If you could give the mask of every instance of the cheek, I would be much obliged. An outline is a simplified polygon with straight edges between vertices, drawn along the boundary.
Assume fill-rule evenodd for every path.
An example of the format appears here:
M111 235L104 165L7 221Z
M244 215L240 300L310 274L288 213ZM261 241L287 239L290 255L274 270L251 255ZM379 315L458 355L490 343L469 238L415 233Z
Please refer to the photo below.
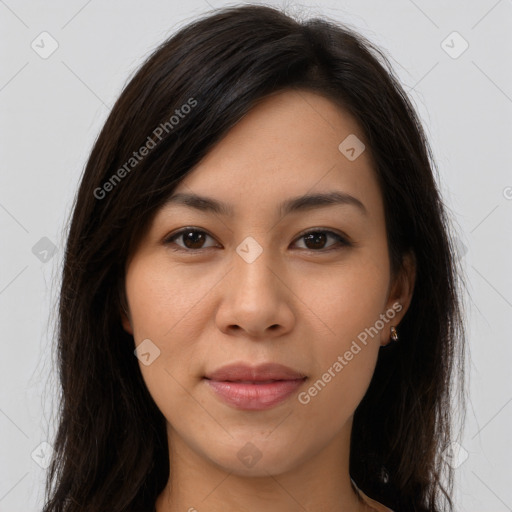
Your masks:
M188 268L177 265L170 265L163 257L155 257L133 261L127 273L126 280L126 288L130 310L134 326L134 336L137 341L147 338L154 338L156 342L167 344L169 339L177 332L189 339L199 324L197 312L201 303L219 280L218 272L202 272L199 276L196 268Z
M311 280L309 287L310 302L316 318L315 323L321 327L314 350L316 362L315 367L315 377L306 390L301 401L305 406L326 411L325 422L336 424L346 413L355 409L365 393L373 375L380 347L381 331L390 325L380 320L386 304L388 284L387 259L378 260L361 252L351 263L330 272L328 279ZM334 404L340 404L331 412L331 406Z
M389 275L386 256L377 248L373 250L359 251L338 266L333 266L326 270L322 270L313 277L309 276L304 277L301 288L308 290L306 303L317 318L315 323L328 342L322 345L327 350L339 350L349 346L350 341L360 336L361 341L369 328L373 334L368 336L367 342L374 340L378 343L379 338L371 329L376 323L384 311L387 300L389 280ZM382 258L377 258L376 254L383 254Z
M126 291L132 320L135 342L137 346L148 339L156 346L154 350L157 355L148 366L139 360L142 375L150 393L159 407L168 419L173 417L173 412L190 408L194 403L185 387L189 387L196 375L193 373L204 356L200 353L201 347L193 340L200 340L207 324L212 322L211 313L205 307L209 294L224 273L218 271L198 273L197 268L171 265L161 257L141 257L133 260L126 275Z

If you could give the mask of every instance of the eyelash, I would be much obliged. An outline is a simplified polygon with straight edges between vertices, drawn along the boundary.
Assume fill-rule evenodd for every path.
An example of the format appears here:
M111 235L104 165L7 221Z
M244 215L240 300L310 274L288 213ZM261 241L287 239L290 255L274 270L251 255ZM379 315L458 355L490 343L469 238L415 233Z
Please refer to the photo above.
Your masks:
M339 234L330 230L318 228L307 231L300 236L295 240L299 240L310 234L324 233L328 235L332 235L338 242L341 246L336 247L336 243L326 249L301 249L313 253L326 253L335 250L340 250L346 247L350 247L354 245L354 242L349 242L346 238ZM212 238L205 230L189 227L187 228L183 228L169 236L163 241L164 245L168 245L175 244L174 241L184 234L190 232L202 233ZM215 248L213 247L208 247L196 249L191 249L178 246L178 248L174 248L172 251L193 253L194 252L201 252L208 249Z

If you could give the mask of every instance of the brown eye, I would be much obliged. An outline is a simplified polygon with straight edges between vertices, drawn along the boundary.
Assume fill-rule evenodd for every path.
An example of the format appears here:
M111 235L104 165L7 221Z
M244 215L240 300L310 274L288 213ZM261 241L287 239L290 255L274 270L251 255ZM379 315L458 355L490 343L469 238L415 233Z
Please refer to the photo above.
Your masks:
M206 238L213 238L204 231L192 228L185 228L175 233L164 241L165 244L169 244L176 243L175 240L181 240L183 244L176 244L182 249L174 249L177 250L198 250L208 248L203 246Z
M302 235L299 239L303 239L306 246L305 249L310 250L317 252L332 250L331 246L337 246L333 248L339 248L339 245L344 246L349 246L351 245L345 238L338 234L334 232L326 230L313 230L315 231L310 231ZM331 244L325 249L325 244L329 238L334 238L338 243Z

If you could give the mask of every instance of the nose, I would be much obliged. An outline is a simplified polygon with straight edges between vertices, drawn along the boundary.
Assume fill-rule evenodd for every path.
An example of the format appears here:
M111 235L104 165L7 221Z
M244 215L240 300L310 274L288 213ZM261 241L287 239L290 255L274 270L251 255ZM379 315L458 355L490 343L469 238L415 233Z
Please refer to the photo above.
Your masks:
M220 304L216 314L216 322L219 329L227 334L244 334L252 338L263 339L280 336L291 330L295 321L295 317L292 307L294 297L291 284L283 268L270 259L270 251L264 249L255 260L245 259L237 253L233 258L233 267L223 280L219 289L221 294Z

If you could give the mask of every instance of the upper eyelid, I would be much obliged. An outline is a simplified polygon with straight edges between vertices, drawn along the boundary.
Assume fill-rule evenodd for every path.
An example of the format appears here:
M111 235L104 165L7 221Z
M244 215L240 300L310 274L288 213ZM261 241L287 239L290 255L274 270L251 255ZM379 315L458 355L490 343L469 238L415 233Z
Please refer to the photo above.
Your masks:
M194 231L198 232L203 233L211 238L215 240L215 237L212 235L207 231L203 229L192 227L184 227L166 236L163 241L165 245L165 243L170 243L171 240L178 238L185 233L189 231Z

